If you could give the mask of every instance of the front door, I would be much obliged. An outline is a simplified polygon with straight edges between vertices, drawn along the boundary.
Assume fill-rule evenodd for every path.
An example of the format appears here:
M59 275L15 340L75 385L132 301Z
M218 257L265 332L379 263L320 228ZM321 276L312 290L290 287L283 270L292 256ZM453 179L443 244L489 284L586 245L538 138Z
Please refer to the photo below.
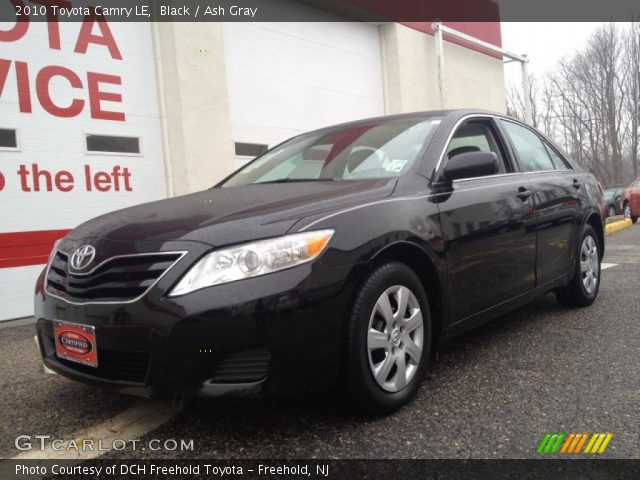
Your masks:
M457 154L472 151L491 151L497 154L499 161L499 173L489 176L455 180L437 200L439 207L446 254L451 318L454 323L511 299L533 288L535 284L536 235L532 192L524 175L515 171L493 120L489 118L474 118L460 125L455 132L445 152L442 165Z

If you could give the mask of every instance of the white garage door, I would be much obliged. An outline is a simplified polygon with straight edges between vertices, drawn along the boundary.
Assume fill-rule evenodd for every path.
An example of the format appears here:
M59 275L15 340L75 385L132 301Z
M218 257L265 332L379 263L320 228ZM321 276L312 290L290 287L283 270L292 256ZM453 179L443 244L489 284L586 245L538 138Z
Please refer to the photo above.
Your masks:
M89 20L84 23L60 23L58 29L39 22L23 24L5 23L0 25L0 320L31 315L35 281L55 240L80 223L98 215L134 204L164 198L166 194L161 136L150 24L99 23Z
M318 23L225 23L223 31L233 136L236 144L260 144L271 147L292 136L306 131L341 122L384 114L383 87L379 32L377 26L364 23L342 22ZM242 145L237 154L255 154L260 150L247 145ZM238 156L236 161L241 164L247 157Z

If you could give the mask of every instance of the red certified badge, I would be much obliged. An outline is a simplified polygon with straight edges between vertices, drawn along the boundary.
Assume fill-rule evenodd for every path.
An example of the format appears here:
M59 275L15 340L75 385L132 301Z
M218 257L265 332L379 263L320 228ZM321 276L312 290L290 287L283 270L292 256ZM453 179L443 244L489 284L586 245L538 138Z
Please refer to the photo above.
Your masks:
M92 326L73 324L58 321L54 321L54 334L56 350L56 355L60 358L84 364L93 367L97 367L98 363L95 333L95 328Z

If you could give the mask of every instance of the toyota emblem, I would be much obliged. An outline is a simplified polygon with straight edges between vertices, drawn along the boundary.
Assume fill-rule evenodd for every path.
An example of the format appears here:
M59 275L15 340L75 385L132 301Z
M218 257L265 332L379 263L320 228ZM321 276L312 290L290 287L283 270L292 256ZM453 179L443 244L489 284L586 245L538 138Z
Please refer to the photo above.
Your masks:
M75 270L81 270L87 267L93 260L95 256L96 252L95 248L90 245L84 245L76 249L71 258L70 265Z

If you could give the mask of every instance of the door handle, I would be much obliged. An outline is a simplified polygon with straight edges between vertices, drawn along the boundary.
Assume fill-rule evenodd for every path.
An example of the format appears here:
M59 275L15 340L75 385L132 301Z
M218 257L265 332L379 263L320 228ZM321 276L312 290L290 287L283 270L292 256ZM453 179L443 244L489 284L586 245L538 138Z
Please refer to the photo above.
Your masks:
M524 202L528 200L531 196L532 192L524 187L519 187L517 197Z
M581 188L582 184L583 183L576 179L573 179L573 187L577 189Z

